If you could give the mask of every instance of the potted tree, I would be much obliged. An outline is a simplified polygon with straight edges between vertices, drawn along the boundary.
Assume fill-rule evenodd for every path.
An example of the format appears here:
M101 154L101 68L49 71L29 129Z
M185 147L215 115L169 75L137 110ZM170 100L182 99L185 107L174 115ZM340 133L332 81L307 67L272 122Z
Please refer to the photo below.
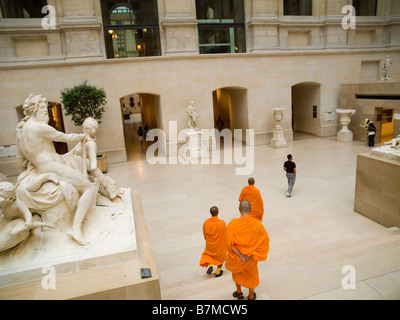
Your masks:
M105 90L101 88L97 88L96 86L89 85L87 79L82 83L72 88L66 88L61 93L61 101L64 106L66 116L71 116L73 121L76 126L81 126L85 120L90 117L96 119L100 123L103 114L105 110L103 106L107 103ZM107 172L107 163L105 154L97 154L98 166L103 173Z
M86 118L91 117L95 119L100 123L103 114L105 110L103 106L107 103L105 90L101 88L97 88L96 86L89 85L86 79L82 84L69 88L64 89L61 93L61 100L65 109L65 115L67 116L71 115L72 119L76 126L81 126Z

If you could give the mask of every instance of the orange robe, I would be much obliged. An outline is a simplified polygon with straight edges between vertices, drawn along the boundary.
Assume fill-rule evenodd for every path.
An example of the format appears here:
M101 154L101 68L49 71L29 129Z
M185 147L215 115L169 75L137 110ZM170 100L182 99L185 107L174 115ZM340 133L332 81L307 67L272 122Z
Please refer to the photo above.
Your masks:
M232 272L232 277L235 283L247 288L255 288L259 285L258 262L266 260L269 250L269 236L262 223L250 215L236 219L234 219L228 224L227 231L227 251L228 253L225 264L226 269ZM236 253L231 250L235 248L244 255L253 257L245 264Z
M214 216L205 221L203 225L203 234L206 241L206 247L203 253L199 264L203 267L207 267L209 264L220 265L224 263L226 258L226 225L224 221L219 219L217 216Z
M239 197L239 202L246 200L250 202L252 207L251 211L251 215L257 219L261 221L262 221L264 212L264 206L260 191L254 185L250 185L243 188Z

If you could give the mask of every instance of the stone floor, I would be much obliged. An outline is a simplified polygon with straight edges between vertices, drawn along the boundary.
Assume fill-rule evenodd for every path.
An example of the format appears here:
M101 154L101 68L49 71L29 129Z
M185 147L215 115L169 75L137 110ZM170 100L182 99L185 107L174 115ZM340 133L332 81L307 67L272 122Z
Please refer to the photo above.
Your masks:
M294 141L285 149L275 149L266 145L254 147L255 163L253 176L264 200L265 211L263 223L270 236L270 251L267 261L259 263L260 284L256 289L257 299L400 299L400 230L396 228L386 228L360 215L353 211L355 187L356 154L368 152L369 148L363 142L339 143L335 137L322 138L296 133ZM219 278L209 275L198 264L205 245L202 233L202 223L210 217L209 208L216 205L220 211L219 217L227 222L239 216L238 199L242 187L246 186L248 177L235 175L236 164L184 165L180 164L150 165L146 160L146 146L141 150L135 130L135 123L126 125L127 135L128 162L108 166L108 173L120 186L140 190L142 203L160 279L162 299L182 299L231 299L235 287L229 271ZM292 153L297 166L297 179L292 198L285 197L287 182L282 166L288 153ZM355 275L355 289L344 289L342 285L351 275ZM346 273L345 266L353 266L355 273Z

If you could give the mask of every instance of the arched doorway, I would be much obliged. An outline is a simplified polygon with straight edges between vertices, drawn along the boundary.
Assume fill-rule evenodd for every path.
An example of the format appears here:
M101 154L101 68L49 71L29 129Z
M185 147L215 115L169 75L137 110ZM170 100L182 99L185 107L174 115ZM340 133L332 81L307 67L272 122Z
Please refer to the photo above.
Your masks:
M291 92L292 96L292 127L294 136L294 140L303 134L313 135L317 136L319 131L321 110L320 109L320 90L321 84L314 82L304 82L292 86Z
M234 138L234 129L242 129L243 133L241 138L244 143L246 139L245 133L248 128L248 116L247 93L247 89L239 87L225 87L213 91L213 100L214 122L214 127L219 130L224 129L230 129Z
M145 160L146 151L149 143L145 141L145 137L143 135L143 141L140 141L138 133L139 126L144 130L147 125L148 130L159 128L159 124L161 123L160 100L160 96L152 93L133 93L120 98L121 112L123 121L125 144L127 157L127 161Z

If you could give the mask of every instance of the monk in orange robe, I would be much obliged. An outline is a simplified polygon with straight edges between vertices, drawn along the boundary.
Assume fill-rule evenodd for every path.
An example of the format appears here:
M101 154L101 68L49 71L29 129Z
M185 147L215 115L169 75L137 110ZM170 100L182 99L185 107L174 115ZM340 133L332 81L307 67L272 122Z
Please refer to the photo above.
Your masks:
M226 225L224 221L218 218L219 209L215 206L210 209L212 217L205 221L203 225L203 234L206 241L206 247L203 253L199 264L203 267L208 267L207 274L211 274L213 270L213 265L217 265L216 277L220 277L223 273L222 266L225 261L226 257Z
M252 208L251 215L255 218L261 221L262 221L264 212L264 206L260 191L254 186L255 182L254 178L250 177L248 180L249 185L243 188L239 197L239 202L246 200L250 202Z
M239 206L239 210L241 214L240 218L233 219L228 225L227 230L227 250L228 254L226 260L225 265L227 269L232 272L232 277L237 289L233 294L234 298L244 299L241 286L245 287L249 289L249 294L248 299L252 300L256 299L255 288L259 285L258 262L266 260L269 250L269 236L262 223L251 215L251 205L249 201L242 201Z

